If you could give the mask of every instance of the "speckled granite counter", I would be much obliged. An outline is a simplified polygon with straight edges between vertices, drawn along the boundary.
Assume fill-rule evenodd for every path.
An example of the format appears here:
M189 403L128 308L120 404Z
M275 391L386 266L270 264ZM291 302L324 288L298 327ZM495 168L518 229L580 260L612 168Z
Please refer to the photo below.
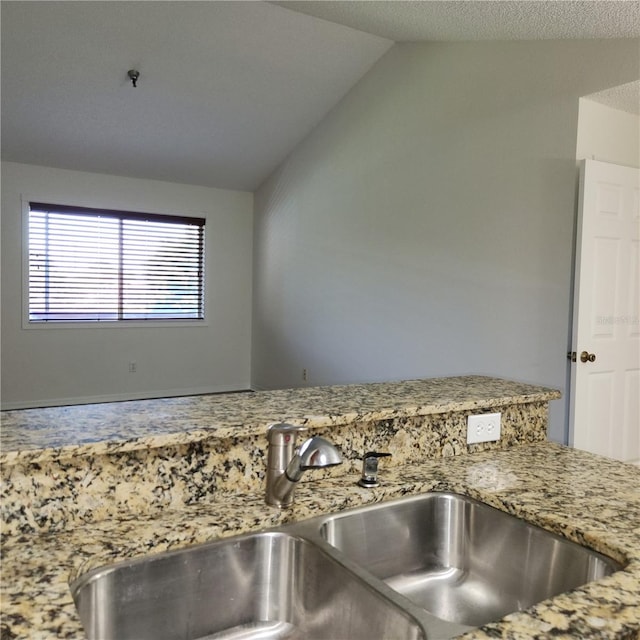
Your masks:
M232 394L209 395L60 407L2 412L2 429L0 433L0 464L125 452L200 441L215 436L219 439L237 436L240 427L244 435L262 435L270 423L290 422L316 428L446 413L454 411L478 411L504 405L544 402L561 396L556 390L483 376L458 377L371 384L317 387Z
M549 400L560 397L554 390L489 378L465 377L410 382L172 399L6 412L2 415L2 503L3 531L0 639L80 638L84 637L69 591L69 581L94 567L119 560L273 526L374 501L434 490L450 490L469 495L603 552L626 564L623 571L471 633L472 638L640 638L640 469L545 442ZM268 423L286 421L307 425L310 431L330 437L341 448L346 464L302 480L295 508L281 513L263 503L265 432ZM502 412L502 436L499 443L465 444L467 415L485 411ZM383 486L369 491L356 486L360 456L370 449L390 451L394 457L383 462Z
M69 591L68 582L90 568L118 560L272 526L368 502L433 490L451 490L466 494L602 552L627 564L624 570L467 634L470 639L506 638L514 640L553 638L633 639L640 636L640 469L549 443L535 443L504 450L426 461L420 464L384 470L384 485L372 491L355 486L355 478L326 478L300 488L295 508L285 513L265 506L261 492L220 497L215 502L195 505L164 517L105 521L58 534L22 535L4 540L2 573L2 639L83 638L83 634Z
M545 440L549 400L560 396L554 390L485 377L475 376L380 384L325 387L281 391L218 395L6 412L2 416L2 474L0 514L5 532L21 533L61 530L119 515L155 515L212 498L219 493L254 491L264 483L267 425L283 421L306 425L310 432L328 437L344 452L345 464L324 473L337 476L355 470L362 455L369 449L392 452L391 466L428 459ZM466 415L485 411L501 411L502 429L500 442L466 445Z

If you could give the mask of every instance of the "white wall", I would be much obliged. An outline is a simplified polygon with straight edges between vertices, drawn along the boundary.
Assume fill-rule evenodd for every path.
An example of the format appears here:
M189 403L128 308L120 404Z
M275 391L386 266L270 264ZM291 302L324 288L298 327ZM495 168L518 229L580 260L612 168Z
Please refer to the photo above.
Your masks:
M579 102L578 131L576 156L578 160L591 159L634 167L640 167L640 116L615 109L582 97Z
M394 46L256 193L252 382L255 387L299 386L306 367L309 385L477 373L508 377L564 389L566 380L576 171L575 156L579 97L639 77L638 40L602 41L407 44ZM552 403L550 437L565 440L565 406Z
M253 196L248 193L7 163L2 163L2 353L2 408L11 408L243 389L250 385L252 244ZM206 247L208 266L206 285L208 320L206 326L144 328L22 328L22 277L21 194L34 200L138 211L189 213L206 217ZM129 361L137 362L137 373L128 373Z

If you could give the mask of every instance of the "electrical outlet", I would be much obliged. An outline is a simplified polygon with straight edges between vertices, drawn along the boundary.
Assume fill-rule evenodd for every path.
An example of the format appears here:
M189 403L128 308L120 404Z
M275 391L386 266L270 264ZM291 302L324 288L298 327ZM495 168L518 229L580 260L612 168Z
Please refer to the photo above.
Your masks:
M302 371L302 379L303 381L307 381L307 370L305 367Z
M472 415L468 416L467 431L467 444L470 444L483 442L496 441L500 439L501 431L501 413L492 413L488 414Z
M131 373L136 373L137 371L137 362L133 361L130 361L128 365L128 371Z

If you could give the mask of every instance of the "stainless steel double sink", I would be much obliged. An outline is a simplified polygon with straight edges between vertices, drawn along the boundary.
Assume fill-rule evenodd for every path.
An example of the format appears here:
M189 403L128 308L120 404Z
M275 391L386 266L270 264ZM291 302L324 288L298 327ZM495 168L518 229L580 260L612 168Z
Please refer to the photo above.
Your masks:
M390 639L397 640L449 638L605 576L623 567L613 560L475 500L453 493L431 493L353 509L258 533L247 534L120 563L91 571L70 585L88 640L181 640L298 638L324 640Z

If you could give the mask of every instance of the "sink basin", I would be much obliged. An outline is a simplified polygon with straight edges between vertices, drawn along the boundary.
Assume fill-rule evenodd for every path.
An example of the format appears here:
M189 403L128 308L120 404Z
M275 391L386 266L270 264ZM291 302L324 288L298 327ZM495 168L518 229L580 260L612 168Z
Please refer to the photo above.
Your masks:
M440 619L461 625L476 626L500 619L508 613L528 608L538 602L612 573L621 567L611 559L474 500L456 494L432 493L356 509L320 520L320 533L323 539L338 550L348 559L358 564L415 604Z
M409 615L318 547L294 535L275 531L235 537L177 551L158 554L92 571L70 586L87 638L109 640L184 640L300 638L324 640L328 638L417 640L425 638L421 626Z
M440 640L449 638L605 576L623 567L609 558L472 499L452 493L430 493L314 518L261 533L248 534L125 562L92 571L70 585L88 640L264 640L277 639L334 640Z

